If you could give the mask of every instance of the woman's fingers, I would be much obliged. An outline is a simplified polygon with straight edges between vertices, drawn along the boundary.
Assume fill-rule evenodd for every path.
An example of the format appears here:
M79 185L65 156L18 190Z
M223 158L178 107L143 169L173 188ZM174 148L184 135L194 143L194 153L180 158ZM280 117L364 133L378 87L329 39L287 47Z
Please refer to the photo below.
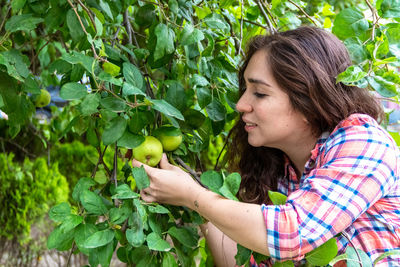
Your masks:
M141 190L140 193L141 197L144 201L149 203L154 202L156 202L156 199L150 194L144 190Z
M174 170L176 166L173 165L169 163L167 156L165 153L163 153L162 158L160 162L160 165L161 169L172 170Z

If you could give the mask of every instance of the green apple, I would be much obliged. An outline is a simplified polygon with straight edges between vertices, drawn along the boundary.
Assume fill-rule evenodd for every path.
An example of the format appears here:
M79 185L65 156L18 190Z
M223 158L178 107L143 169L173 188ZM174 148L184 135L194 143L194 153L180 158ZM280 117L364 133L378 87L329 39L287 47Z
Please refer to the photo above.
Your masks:
M46 90L44 89L39 90L41 91L40 95L36 98L35 102L35 106L40 108L46 106L50 103L51 99L50 93Z
M161 141L164 151L173 151L177 149L182 142L182 140L183 140L181 131L177 128L170 126L162 126L155 131L155 136Z
M160 161L162 157L163 149L163 147L160 141L156 138L152 136L145 136L145 141L138 146L132 149L132 154L135 159L143 163L153 167L157 165Z

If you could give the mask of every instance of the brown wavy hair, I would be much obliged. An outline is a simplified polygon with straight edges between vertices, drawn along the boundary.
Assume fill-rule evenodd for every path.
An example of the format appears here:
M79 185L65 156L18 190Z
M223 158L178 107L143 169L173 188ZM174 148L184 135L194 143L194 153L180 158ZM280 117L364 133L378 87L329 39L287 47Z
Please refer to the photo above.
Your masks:
M240 95L244 93L245 87L244 72L251 58L257 51L262 50L268 52L265 61L269 66L275 80L288 95L293 108L303 114L307 119L315 135L318 136L327 131L331 132L339 122L354 113L362 113L367 114L379 121L384 118L382 109L379 103L367 89L336 82L336 76L352 64L347 50L343 43L332 34L320 28L304 26L293 30L254 37L247 45L246 54L238 74ZM238 194L239 199L246 202L255 203L270 203L267 192L271 190L276 191L279 179L284 179L285 172L284 167L284 153L278 149L265 147L252 147L247 140L247 133L244 129L244 123L240 118L231 131L232 143L228 151L229 166L231 171L237 171L242 175L242 180Z

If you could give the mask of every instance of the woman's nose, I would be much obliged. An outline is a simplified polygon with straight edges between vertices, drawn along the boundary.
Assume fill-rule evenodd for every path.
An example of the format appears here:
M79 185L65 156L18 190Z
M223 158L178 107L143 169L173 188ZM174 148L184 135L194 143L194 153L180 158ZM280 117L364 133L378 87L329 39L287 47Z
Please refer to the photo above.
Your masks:
M236 105L236 109L238 112L245 113L251 112L252 108L252 106L250 104L246 95L248 94L244 93L240 98L237 103Z

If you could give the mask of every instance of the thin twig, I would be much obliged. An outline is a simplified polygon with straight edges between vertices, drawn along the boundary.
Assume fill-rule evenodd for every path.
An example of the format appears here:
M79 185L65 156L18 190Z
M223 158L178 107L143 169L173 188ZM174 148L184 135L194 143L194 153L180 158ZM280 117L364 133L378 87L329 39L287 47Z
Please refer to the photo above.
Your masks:
M372 41L374 41L375 37L375 28L377 23L379 19L375 9L374 8L369 1L370 0L365 0L366 3L371 11L373 20L372 30L371 37Z
M4 19L3 19L1 24L0 25L0 33L7 19L8 15L9 14L11 9L11 5L10 5L5 15Z
M265 30L269 30L269 28L265 26L255 22L245 19L243 19L244 22L252 24L257 26L260 27L264 28Z
M23 147L18 144L19 143L14 142L11 140L10 140L0 137L0 141L3 143L4 141L16 147L22 151L27 155L32 158L36 158L37 157L36 155L31 153Z
M177 163L189 172L202 187L207 188L201 181L200 178L194 170L185 163L184 162L180 157L176 157L176 159L175 159Z
M243 13L243 0L240 0L240 8L241 12L240 25L240 33L239 44L239 48L238 55L241 55L243 51L242 50L243 33L243 22L244 18Z
M70 262L71 257L74 249L75 249L75 242L73 242L73 245L68 256L67 263L66 262L66 267L68 267Z
M82 28L82 29L87 36L89 36L89 34L86 30L85 26L84 26L82 21L80 17L76 8L71 1L72 0L67 0L70 5L73 9L73 10L75 13L77 17ZM94 46L92 42L91 44L91 48L94 55L94 58L97 59L99 58L96 51Z
M290 2L292 4L302 12L314 25L318 26L318 25L310 15L306 12L297 4L291 0L288 0L288 2Z
M275 26L276 29L278 27L278 25L270 9L265 2L261 2L263 5L265 9L272 21Z
M222 153L225 149L229 141L229 139L232 133L232 131L230 131L222 148L223 149L221 149L216 161L214 168L214 170L217 170L218 165L220 157L221 157Z
M262 13L262 14L267 22L270 34L271 33L277 32L276 31L276 30L273 26L271 21L269 17L266 13L262 4L260 1L256 1L257 4Z
M345 237L345 238L350 244L354 249L356 253L358 259L361 266L362 267L363 267L363 266L360 255L359 254L356 248L350 238L343 232L339 233L341 234L341 236Z
M97 29L94 18L93 17L90 10L79 0L74 0L79 3L79 4L87 13L94 27L96 33L97 35Z
M131 24L129 20L129 12L127 8L124 13L124 22L126 29L126 31L128 35L128 43L131 44L132 44L132 29Z

